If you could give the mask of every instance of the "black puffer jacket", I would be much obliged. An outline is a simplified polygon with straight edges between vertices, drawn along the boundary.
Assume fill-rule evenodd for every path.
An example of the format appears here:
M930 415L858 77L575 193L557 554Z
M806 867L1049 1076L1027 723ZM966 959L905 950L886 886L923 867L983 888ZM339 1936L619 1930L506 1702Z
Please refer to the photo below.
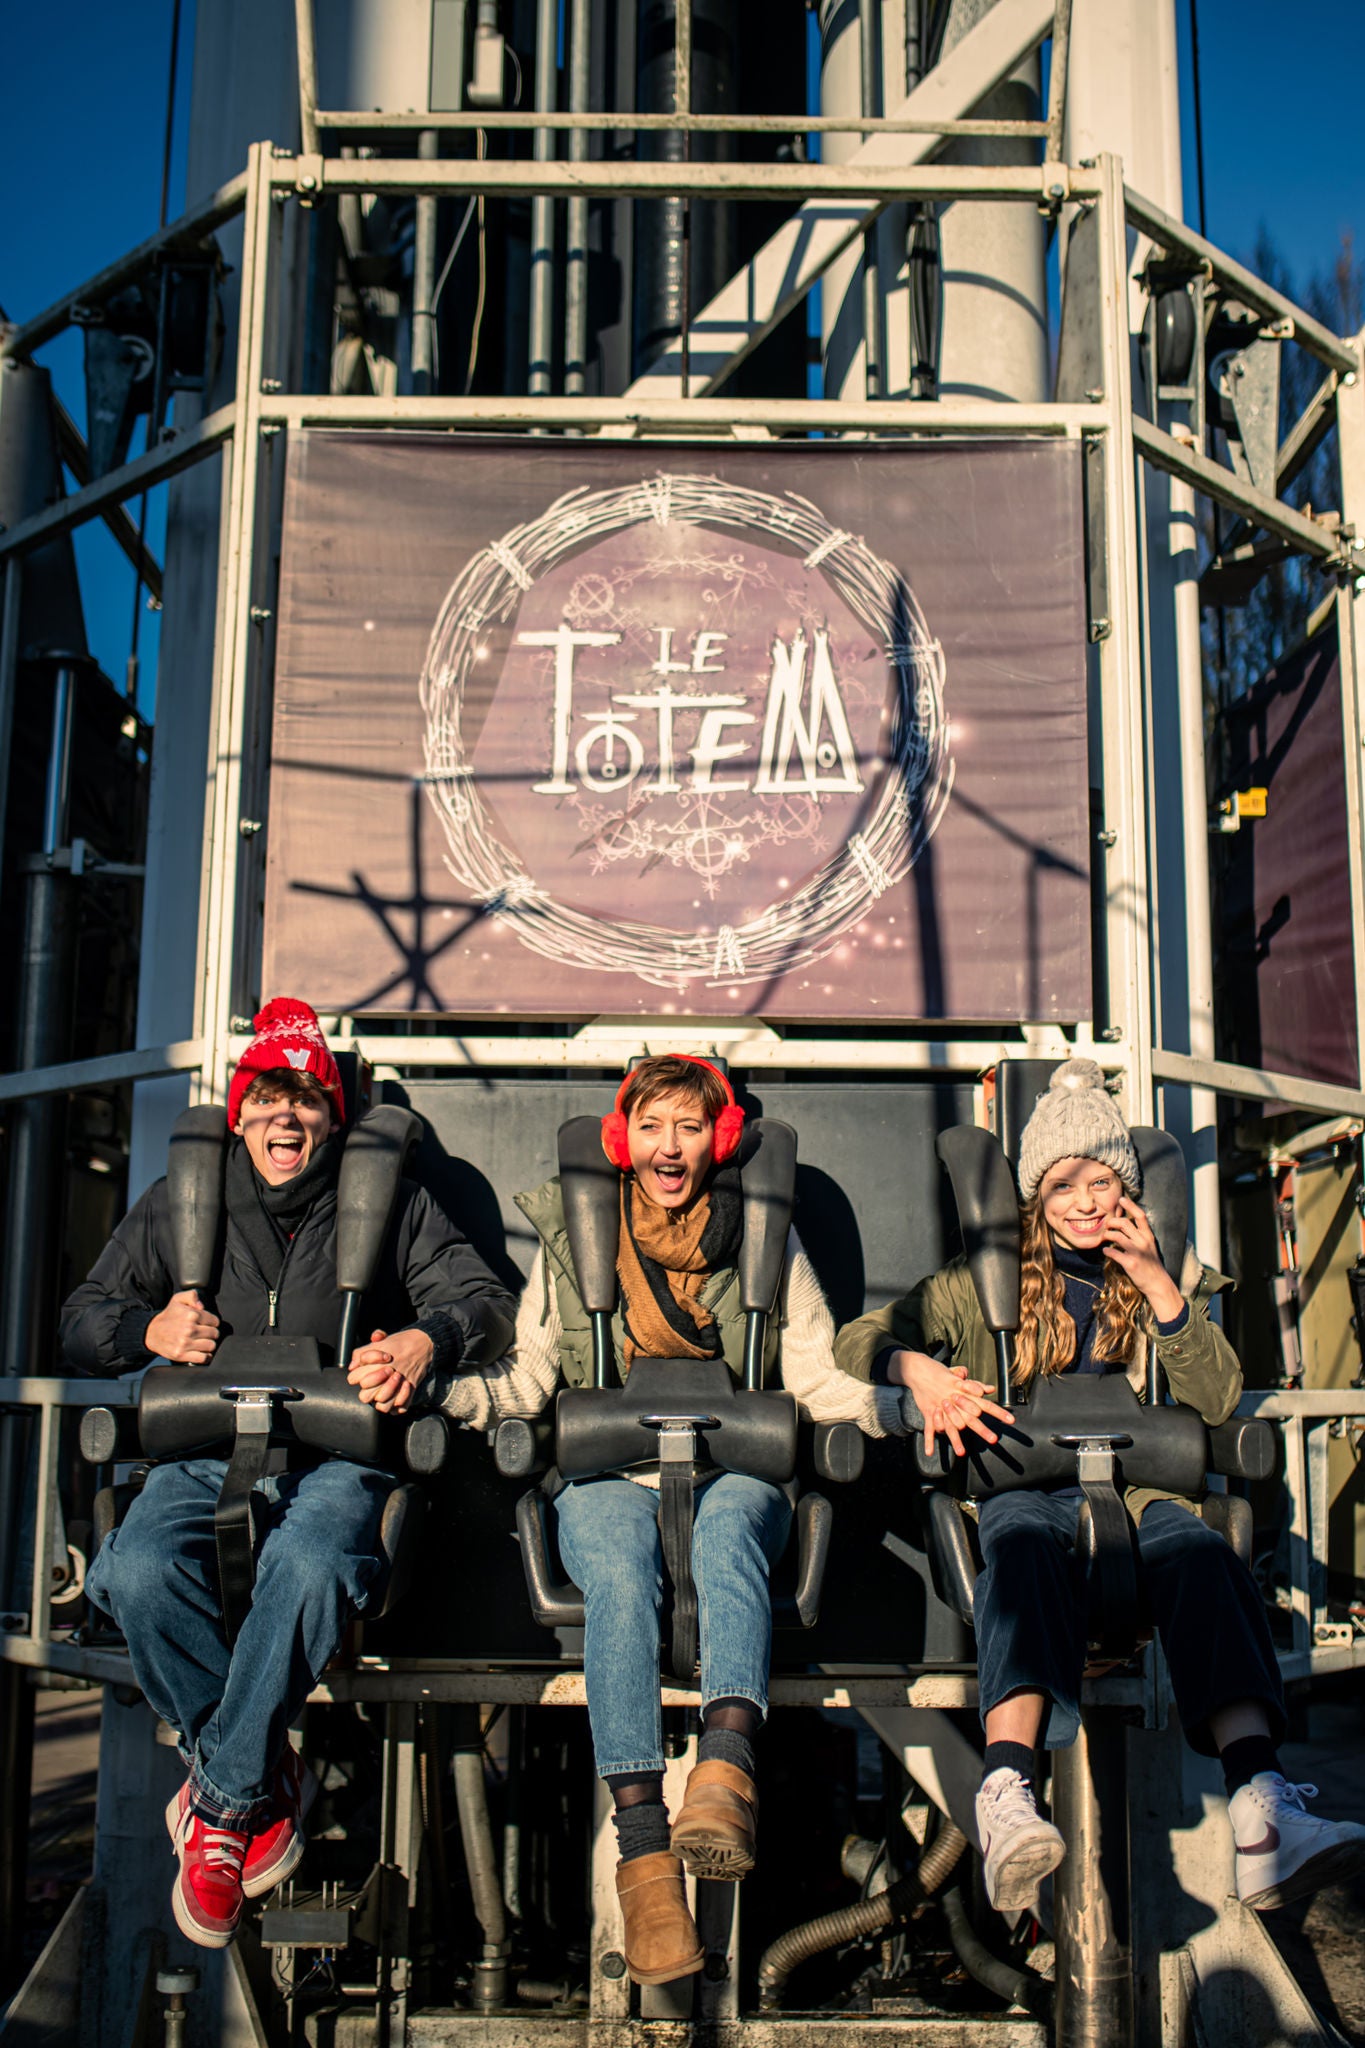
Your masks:
M437 1375L497 1360L512 1344L516 1307L510 1295L426 1191L404 1179L374 1286L364 1297L356 1328L361 1342L377 1327L391 1333L415 1325L431 1337L436 1350L429 1382ZM60 1335L64 1354L72 1367L104 1376L130 1372L147 1364L146 1327L175 1291L166 1181L162 1178L145 1192L119 1225L84 1283L73 1292L62 1310ZM325 1361L331 1362L342 1307L335 1274L336 1186L333 1178L308 1210L285 1252L271 1320L271 1286L229 1208L216 1285L203 1299L220 1318L222 1335L259 1335L269 1330L317 1338Z

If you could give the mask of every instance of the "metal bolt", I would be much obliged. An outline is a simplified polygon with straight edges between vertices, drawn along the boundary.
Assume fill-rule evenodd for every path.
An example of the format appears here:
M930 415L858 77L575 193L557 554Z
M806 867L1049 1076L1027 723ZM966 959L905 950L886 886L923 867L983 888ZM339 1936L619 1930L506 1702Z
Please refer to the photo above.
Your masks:
M260 388L262 393L268 395L281 393L283 386L281 380L273 377L266 377L261 380Z
M1065 197L1065 186L1060 183L1053 183L1048 189L1050 198L1059 201Z
M262 438L271 438L278 435L282 430L280 422L266 422L261 424L260 431Z
M248 838L260 832L263 828L261 819L242 818L239 822L239 834L244 838Z
M1122 1037L1122 1029L1118 1026L1111 1026L1103 1028L1099 1034L1102 1041L1113 1043L1119 1041Z
M1086 390L1085 397L1090 403L1099 403L1103 401L1105 394L1102 387L1095 387Z
M258 625L263 625L273 617L272 609L254 605L250 608L249 616L252 623Z
M1106 828L1097 831L1096 836L1098 843L1107 848L1111 848L1117 843L1118 833L1114 828Z
M1109 638L1112 631L1111 621L1106 617L1100 617L1093 620L1090 625L1090 638L1092 642L1101 642Z
M608 1951L603 1954L600 1961L600 1969L603 1976L612 1980L618 1980L624 1976L626 1971L626 1963L623 1954L617 1951Z
M290 196L289 192L284 188L276 187L271 192L272 204L282 208L287 202Z
M253 1020L252 1016L233 1013L229 1019L229 1030L236 1034L244 1034L250 1032L253 1027Z

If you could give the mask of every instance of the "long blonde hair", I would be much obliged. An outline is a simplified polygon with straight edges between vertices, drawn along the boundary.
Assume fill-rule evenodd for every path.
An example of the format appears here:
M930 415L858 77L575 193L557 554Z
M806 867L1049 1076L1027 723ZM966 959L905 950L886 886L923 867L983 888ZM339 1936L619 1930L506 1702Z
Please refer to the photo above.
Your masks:
M1021 1206L1022 1250L1020 1326L1016 1343L1014 1380L1020 1392L1026 1391L1036 1377L1061 1373L1073 1362L1076 1350L1076 1324L1065 1307L1065 1283L1053 1255L1052 1236L1043 1214L1040 1193ZM1151 1318L1144 1295L1116 1263L1106 1260L1103 1283L1096 1301L1092 1356L1097 1363L1131 1366L1141 1342L1151 1333Z

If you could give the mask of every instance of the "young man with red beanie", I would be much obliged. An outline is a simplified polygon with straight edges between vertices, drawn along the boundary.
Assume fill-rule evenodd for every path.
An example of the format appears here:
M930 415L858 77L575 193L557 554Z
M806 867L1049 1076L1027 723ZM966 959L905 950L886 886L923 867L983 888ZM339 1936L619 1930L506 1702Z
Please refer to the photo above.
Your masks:
M302 1855L305 1791L314 1789L286 1732L380 1572L379 1523L390 1480L370 1468L294 1448L275 1452L258 1487L268 1510L249 1615L230 1650L219 1603L213 1516L227 1461L204 1457L154 1466L122 1525L107 1538L87 1575L86 1596L118 1621L144 1696L176 1732L189 1775L166 1815L180 1867L171 1899L180 1930L204 1947L230 1943L247 1897L265 1894L293 1871ZM229 1087L224 1229L211 1297L176 1289L167 1187L163 1178L137 1200L62 1313L62 1347L74 1367L104 1374L130 1373L158 1359L193 1366L209 1362L222 1338L278 1332L315 1338L329 1356L340 1321L335 1261L337 1185L345 1117L339 1071L311 1008L284 998L264 1007ZM428 1373L448 1376L498 1359L511 1341L515 1308L509 1295L425 1190L404 1180L377 1276L363 1303L374 1336L353 1354L350 1376L363 1398L386 1412L405 1410Z

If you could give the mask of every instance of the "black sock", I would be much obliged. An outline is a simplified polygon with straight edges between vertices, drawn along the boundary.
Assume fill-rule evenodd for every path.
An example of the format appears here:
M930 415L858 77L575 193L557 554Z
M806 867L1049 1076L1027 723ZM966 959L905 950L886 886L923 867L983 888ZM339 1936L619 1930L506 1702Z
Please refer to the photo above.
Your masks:
M752 1778L755 1774L756 1763L753 1739L759 1722L759 1711L749 1702L736 1698L714 1701L706 1711L698 1747L698 1762L723 1761L743 1771Z
M669 1849L669 1822L662 1796L662 1775L656 1773L610 1777L606 1780L615 1801L613 1822L617 1832L620 1861L624 1863Z
M1031 1746L1011 1741L991 1741L986 1744L983 1756L982 1769L983 1780L996 1770L1002 1768L1012 1769L1024 1778L1036 1799L1038 1790L1036 1767L1036 1751Z
M1270 1735L1246 1736L1230 1743L1220 1752L1220 1761L1224 1774L1226 1791L1229 1798L1260 1773L1279 1773L1280 1765L1276 1747Z

